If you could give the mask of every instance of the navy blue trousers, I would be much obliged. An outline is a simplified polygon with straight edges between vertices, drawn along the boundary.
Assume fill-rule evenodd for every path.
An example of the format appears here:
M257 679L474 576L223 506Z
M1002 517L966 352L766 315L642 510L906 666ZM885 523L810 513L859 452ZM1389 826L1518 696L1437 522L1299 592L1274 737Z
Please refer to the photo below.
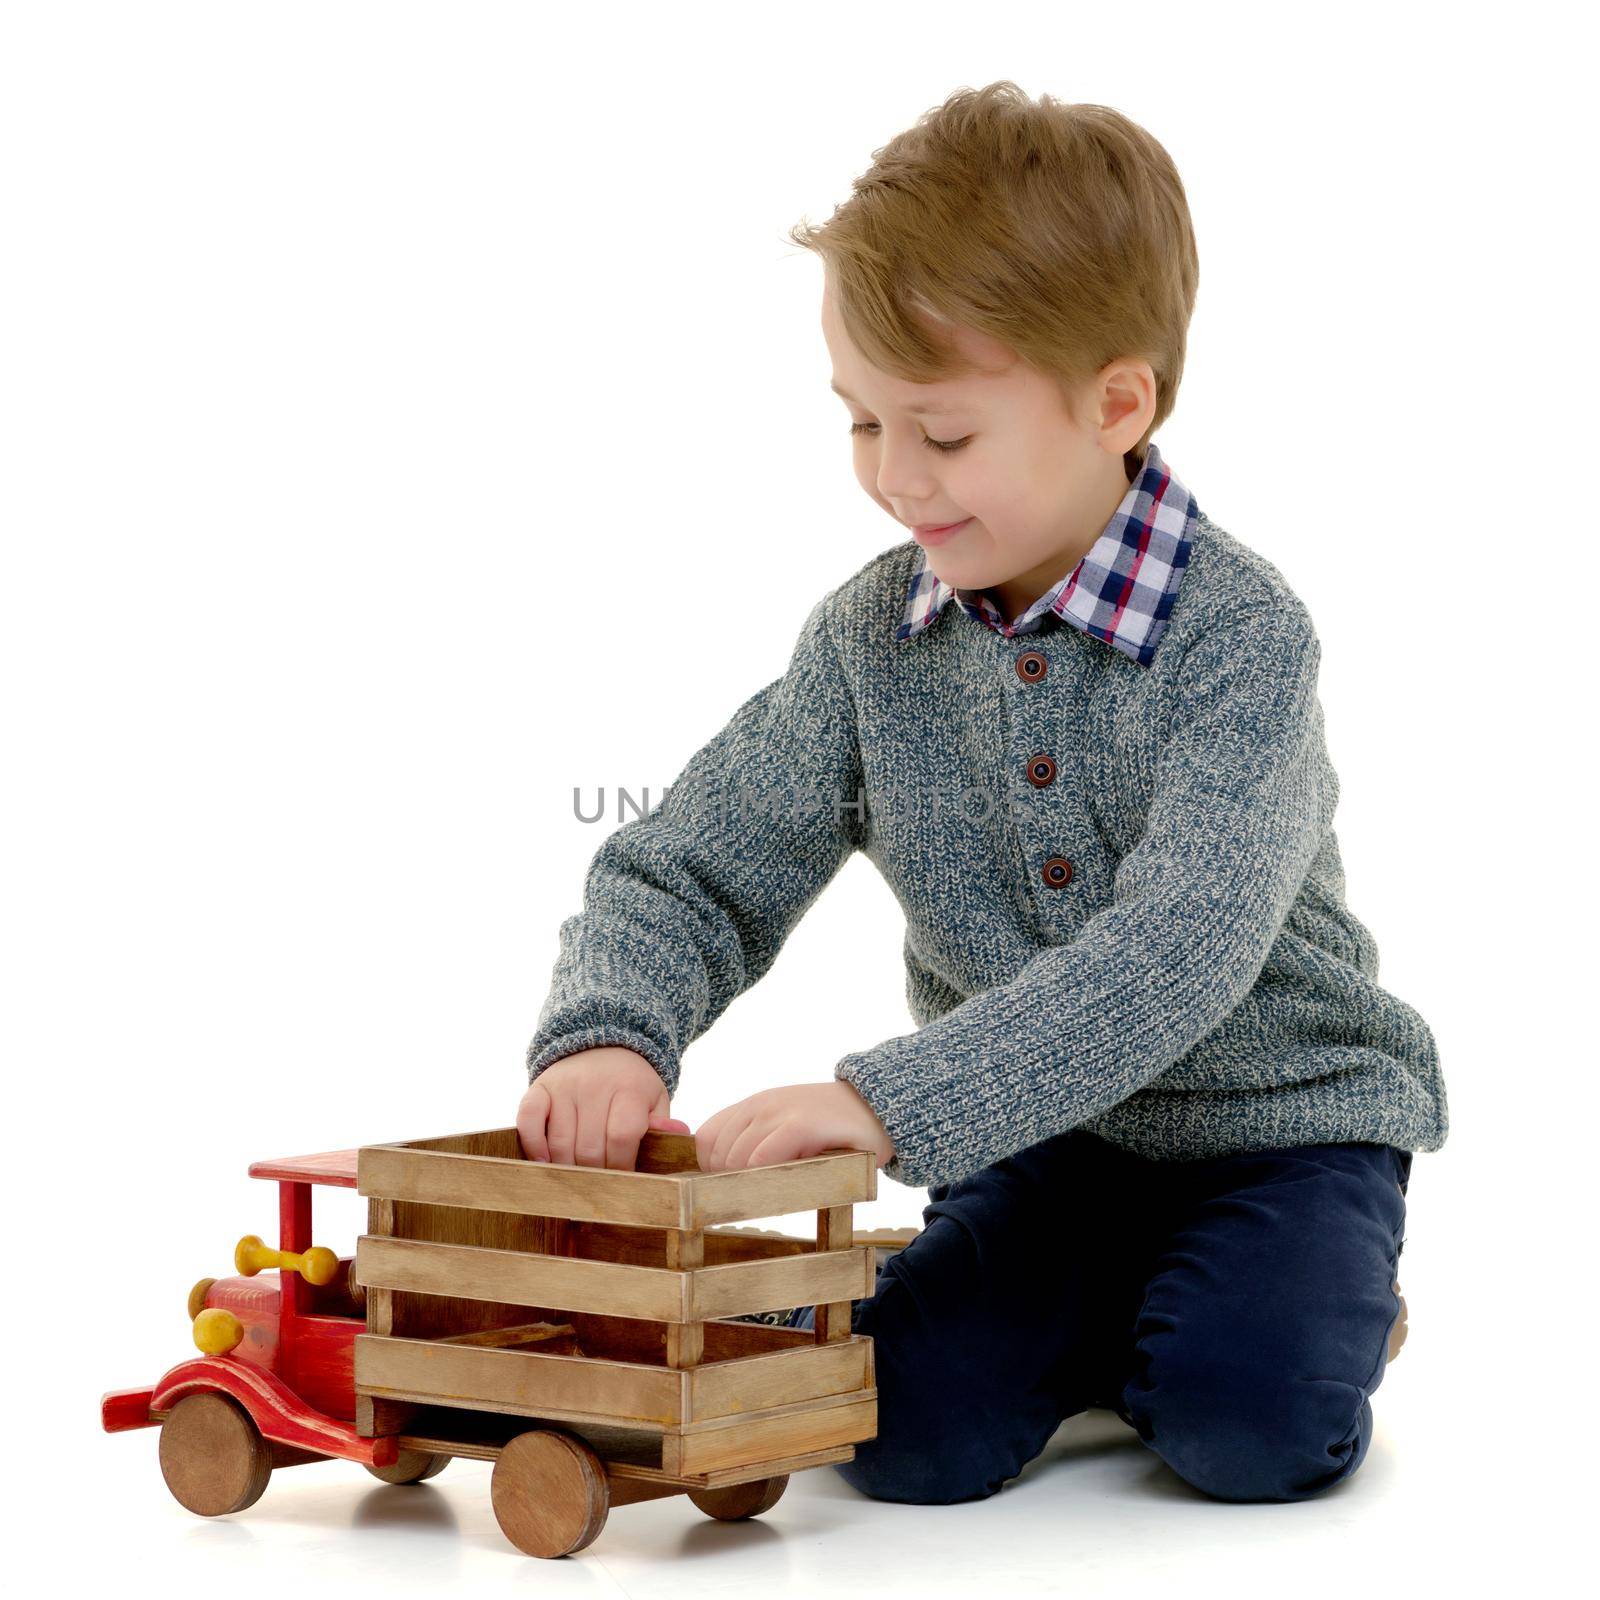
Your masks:
M1042 1451L1064 1419L1091 1407L1114 1410L1184 1481L1226 1502L1310 1499L1358 1470L1374 1429L1370 1397L1381 1381L1399 1302L1395 1290L1412 1153L1379 1143L1322 1143L1190 1161L1146 1160L1081 1130L1070 1130L952 1183L930 1187L923 1229L905 1249L880 1258L876 1292L853 1306L852 1329L874 1338L879 1433L834 1470L874 1499L948 1504L992 1495ZM812 1307L792 1319L810 1327Z

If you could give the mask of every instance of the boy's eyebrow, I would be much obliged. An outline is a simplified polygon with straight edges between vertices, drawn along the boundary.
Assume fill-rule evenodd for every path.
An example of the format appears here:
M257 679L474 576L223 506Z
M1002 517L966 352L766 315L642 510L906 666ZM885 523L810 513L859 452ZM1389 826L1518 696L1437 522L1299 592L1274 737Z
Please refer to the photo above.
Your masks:
M951 412L969 408L957 403L930 403L925 405L915 406L905 408L911 415L925 415ZM863 404L843 389L834 381L830 381L830 388L837 394L858 404Z

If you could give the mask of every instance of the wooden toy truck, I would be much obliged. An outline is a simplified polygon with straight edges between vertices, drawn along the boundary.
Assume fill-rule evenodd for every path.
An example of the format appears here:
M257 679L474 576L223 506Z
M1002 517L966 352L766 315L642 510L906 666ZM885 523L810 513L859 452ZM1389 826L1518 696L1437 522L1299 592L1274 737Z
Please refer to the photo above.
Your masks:
M274 1468L337 1457L358 1462L387 1483L420 1483L456 1455L494 1461L490 1492L497 1522L518 1549L545 1558L581 1550L597 1537L612 1506L680 1493L720 1520L756 1516L775 1504L793 1471L847 1460L877 1432L872 1340L850 1332L851 1301L873 1292L875 1247L903 1247L916 1229L854 1234L851 1206L877 1193L873 1156L854 1150L749 1170L701 1173L689 1135L648 1132L633 1172L525 1160L514 1127L253 1164L249 1173L279 1183L279 1248L247 1234L235 1251L236 1277L198 1281L187 1302L200 1354L173 1367L152 1388L108 1391L100 1401L106 1431L160 1425L160 1468L175 1498L201 1516L231 1513L255 1503ZM368 1227L351 1259L311 1243L311 1198L316 1184L355 1188L368 1199ZM804 1210L817 1212L815 1239L729 1225ZM797 1305L816 1305L815 1329L794 1329L728 1318Z

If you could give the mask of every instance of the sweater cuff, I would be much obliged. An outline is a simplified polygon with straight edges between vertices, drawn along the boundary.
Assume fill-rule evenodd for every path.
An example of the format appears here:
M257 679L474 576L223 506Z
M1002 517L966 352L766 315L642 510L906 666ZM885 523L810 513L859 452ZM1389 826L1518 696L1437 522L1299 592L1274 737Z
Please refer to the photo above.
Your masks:
M572 1030L538 1041L529 1047L526 1058L528 1080L530 1085L541 1071L558 1060L581 1051L606 1046L622 1046L634 1051L648 1060L662 1080L670 1095L676 1092L678 1077L678 1064L672 1052L664 1048L659 1041L635 1029L620 1025L597 1024Z
M938 1168L945 1127L927 1116L931 1099L905 1084L905 1062L898 1069L883 1058L885 1051L892 1050L897 1041L890 1040L870 1051L852 1053L839 1059L833 1077L854 1087L879 1119L895 1148L895 1156L879 1169L892 1180L915 1188L944 1179Z

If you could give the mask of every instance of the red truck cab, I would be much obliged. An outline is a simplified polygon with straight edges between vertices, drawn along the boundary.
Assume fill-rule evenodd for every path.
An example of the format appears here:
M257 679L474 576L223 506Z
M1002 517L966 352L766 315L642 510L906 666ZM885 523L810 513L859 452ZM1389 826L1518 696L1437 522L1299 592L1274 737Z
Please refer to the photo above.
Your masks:
M213 1308L229 1312L243 1328L239 1343L222 1355L198 1353L167 1371L152 1388L109 1391L101 1397L102 1427L109 1432L161 1424L186 1397L201 1394L223 1395L241 1408L280 1466L315 1457L342 1457L376 1468L393 1467L398 1452L393 1438L363 1438L355 1431L354 1340L366 1327L363 1295L349 1276L354 1257L340 1257L334 1278L317 1286L292 1269L201 1280L190 1293L189 1316ZM353 1189L358 1185L356 1148L251 1164L248 1175L279 1183L279 1250L301 1255L312 1247L312 1197L316 1185Z

